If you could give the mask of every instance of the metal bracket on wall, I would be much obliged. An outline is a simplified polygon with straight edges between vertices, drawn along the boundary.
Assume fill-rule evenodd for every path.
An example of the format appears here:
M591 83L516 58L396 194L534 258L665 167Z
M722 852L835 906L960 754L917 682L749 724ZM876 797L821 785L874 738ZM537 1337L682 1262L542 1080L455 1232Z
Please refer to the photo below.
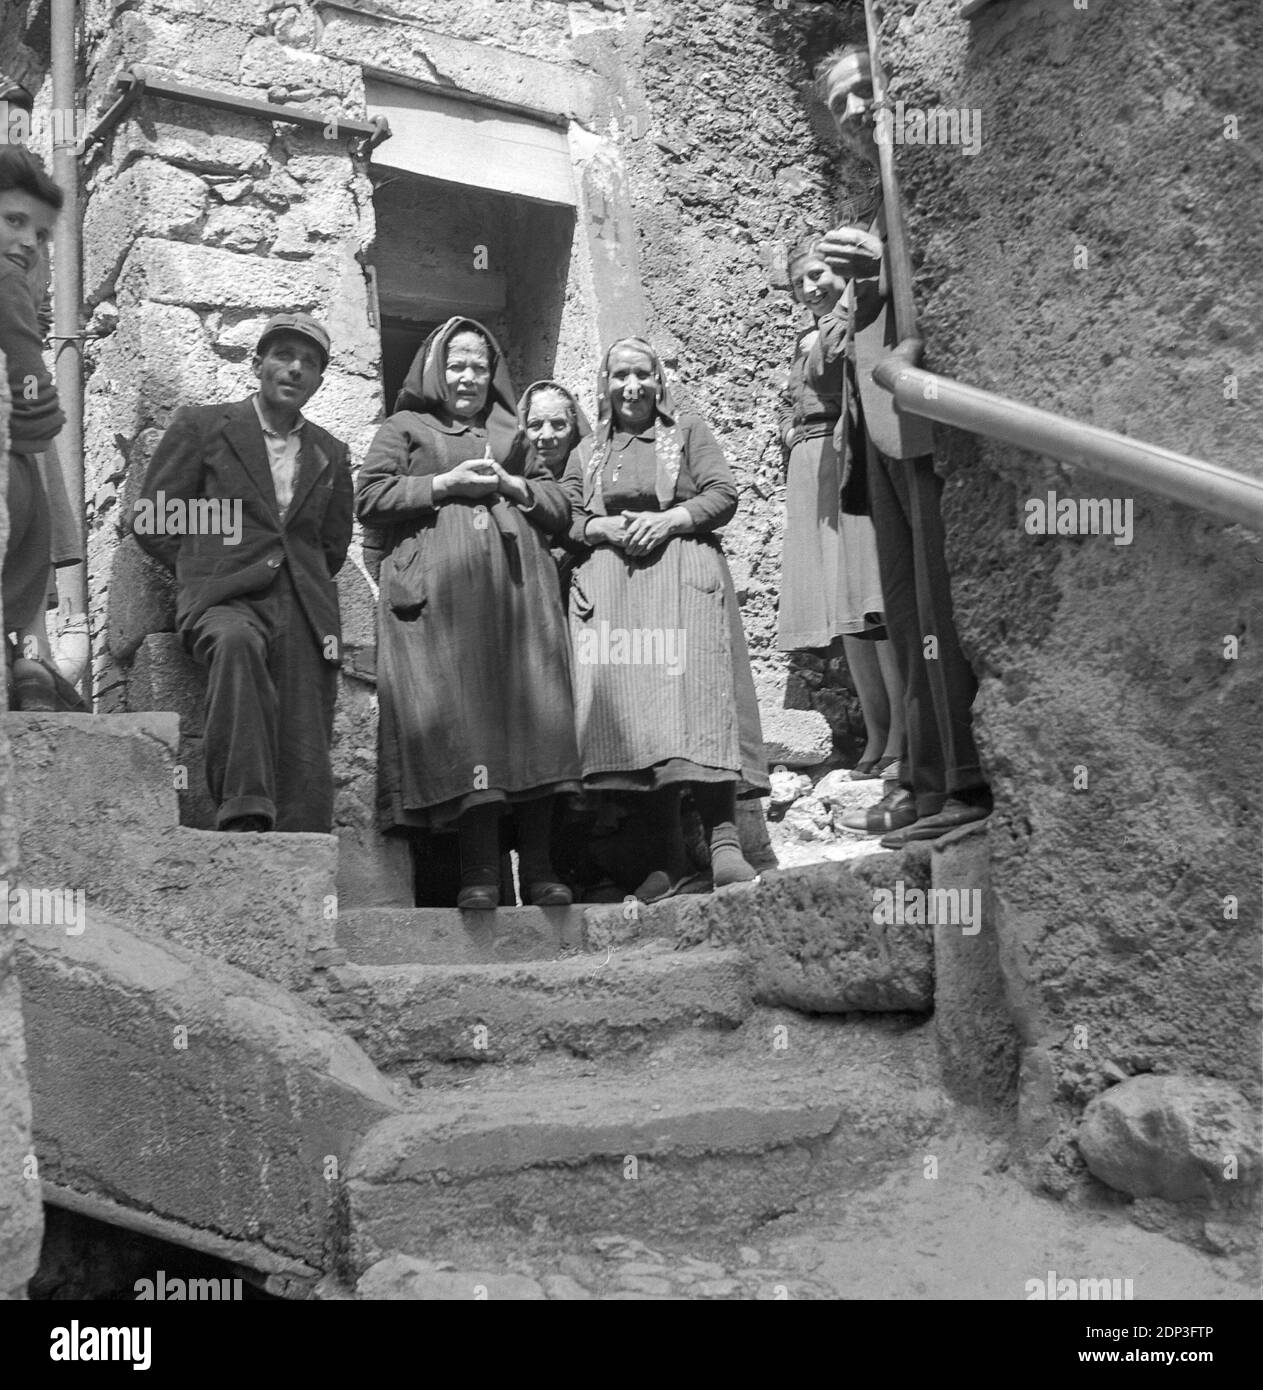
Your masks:
M356 157L367 158L377 145L391 136L388 120L380 116L367 121L348 118L336 112L322 113L234 96L212 90L142 75L129 68L118 80L119 96L86 138L83 155L88 158L143 95L205 106L235 114L322 130L329 139L353 136Z

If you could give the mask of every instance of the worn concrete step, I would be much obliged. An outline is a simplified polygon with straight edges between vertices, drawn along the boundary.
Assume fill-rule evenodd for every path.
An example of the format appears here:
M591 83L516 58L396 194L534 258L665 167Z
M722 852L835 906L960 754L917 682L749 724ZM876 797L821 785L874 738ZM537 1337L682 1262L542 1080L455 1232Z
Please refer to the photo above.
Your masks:
M483 1085L424 1094L424 1107L379 1123L358 1148L348 1172L355 1261L366 1265L385 1250L430 1257L464 1241L510 1234L612 1230L651 1237L700 1231L735 1233L787 1212L817 1192L868 1187L898 1165L923 1165L920 1142L946 1124L950 1106L919 1064L933 1039L924 1031L885 1048L885 1055L823 1070L793 1049L729 1062L714 1061L620 1077L530 1079L516 1073L510 1085Z
M330 834L227 834L172 827L157 831L138 831L81 817L68 807L62 832L50 839L36 839L23 824L20 881L31 889L56 889L82 895L83 919L77 930L91 932L99 914L118 916L137 933L173 940L292 990L308 985L313 952L335 948L337 840ZM51 929L34 923L25 929L33 936Z
M307 985L312 951L335 947L337 842L331 834L225 834L184 828L177 824L177 715L165 713L120 715L16 714L2 716L16 766L11 807L20 830L20 870L10 885L75 907L76 921L39 921L27 914L27 934L90 932L97 914L117 915L131 930L174 940L291 989Z
M638 941L670 939L678 948L709 942L720 947L739 944L754 963L756 1000L769 1005L785 1005L811 1013L902 1011L927 1012L933 1007L935 926L921 914L903 909L912 904L924 905L930 885L930 846L914 844L901 853L882 852L848 862L816 864L762 873L758 881L702 896L683 896L636 908L587 907L585 930L590 950L617 949ZM969 921L957 930L977 932L977 925ZM973 900L967 891L959 899L969 906Z
M379 966L400 965L487 964L554 959L565 953L586 949L583 907L546 909L516 906L491 912L463 912L446 908L386 908L360 909L340 913L336 929L337 944L353 963Z
M0 727L8 737L13 761L14 810L27 838L38 843L64 833L70 819L87 823L111 822L138 830L158 831L178 825L178 775L179 720L175 714L159 712L101 715L11 712L0 715Z
M682 953L656 943L602 956L580 955L560 960L488 965L349 966L321 972L329 990L319 1001L330 1016L340 1019L382 1069L420 1081L434 1064L521 1061L554 1050L586 1057L634 1050L670 1031L700 1027L735 1028L751 1009L749 965L740 951L705 947Z
M108 912L99 912L80 936L46 935L23 941L17 949L39 1177L50 1186L50 1199L123 1224L179 1240L270 1274L289 1269L327 1270L336 1258L343 1232L338 1183L353 1145L379 1120L400 1107L397 1093L354 1042L286 990L180 946L136 935Z

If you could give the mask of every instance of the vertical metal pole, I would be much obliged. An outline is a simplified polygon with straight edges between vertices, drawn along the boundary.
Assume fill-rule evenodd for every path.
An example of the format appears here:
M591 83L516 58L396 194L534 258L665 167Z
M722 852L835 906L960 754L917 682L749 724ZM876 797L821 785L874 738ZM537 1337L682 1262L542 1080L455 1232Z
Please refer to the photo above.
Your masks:
M81 238L76 136L78 132L76 74L76 0L51 0L51 46L53 129L53 177L65 194L64 206L53 228L53 300L56 386L67 422L59 438L59 452L68 494L77 519L81 541L85 539L84 510L83 399L81 333ZM86 561L73 569L68 577L72 612L88 613ZM82 680L90 703L91 659Z
M919 336L915 303L912 292L913 278L909 246L894 168L893 145L893 130L889 117L878 117L885 122L888 138L877 141L888 249L888 269L897 330L898 341ZM875 103L881 113L885 110L887 91L886 80L881 60L874 0L865 0L866 24Z

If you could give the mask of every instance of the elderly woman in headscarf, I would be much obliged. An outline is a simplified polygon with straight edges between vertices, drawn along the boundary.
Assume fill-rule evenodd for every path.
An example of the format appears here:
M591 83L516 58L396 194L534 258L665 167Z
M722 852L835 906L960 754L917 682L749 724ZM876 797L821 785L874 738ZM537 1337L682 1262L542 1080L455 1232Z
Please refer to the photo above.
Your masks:
M515 814L523 898L536 906L564 905L572 899L551 868L549 841L554 795L580 786L569 675L569 645L548 538L565 530L570 510L561 489L518 430L513 392L501 348L487 329L469 318L452 318L434 331L412 364L390 418L378 429L358 478L356 510L361 521L381 532L386 554L381 568L378 629L379 801L384 829L457 827L461 861L459 908L488 910L499 905L499 820L507 802Z
M574 515L570 536L589 550L571 579L570 612L576 715L585 788L638 792L651 798L656 862L636 894L648 901L678 889L691 872L680 826L679 792L688 787L705 831L715 888L752 879L755 873L743 856L735 824L736 795L765 793L769 785L752 677L732 581L716 532L737 510L738 493L723 453L702 418L676 411L658 355L646 341L629 337L608 349L598 379L599 429L572 454L563 482Z
M539 380L527 387L518 403L517 415L519 431L532 454L554 479L561 481L571 455L582 439L591 435L591 425L573 393L560 383L552 380ZM567 604L571 574L578 557L586 554L586 547L576 543L565 533L553 539L553 558L558 567L563 607Z

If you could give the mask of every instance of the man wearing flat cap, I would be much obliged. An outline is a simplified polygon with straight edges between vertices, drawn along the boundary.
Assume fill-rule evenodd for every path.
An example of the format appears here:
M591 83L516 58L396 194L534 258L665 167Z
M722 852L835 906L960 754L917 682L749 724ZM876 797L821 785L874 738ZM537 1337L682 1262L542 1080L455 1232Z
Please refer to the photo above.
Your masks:
M302 408L321 384L331 342L325 328L307 313L288 313L268 320L251 361L258 391L235 404L179 408L153 455L130 525L139 545L176 574L177 624L186 647L208 673L204 747L209 788L217 806L217 829L242 831L330 832L332 824L331 736L341 653L340 613L334 577L343 564L352 533L352 485L346 445L301 415Z

